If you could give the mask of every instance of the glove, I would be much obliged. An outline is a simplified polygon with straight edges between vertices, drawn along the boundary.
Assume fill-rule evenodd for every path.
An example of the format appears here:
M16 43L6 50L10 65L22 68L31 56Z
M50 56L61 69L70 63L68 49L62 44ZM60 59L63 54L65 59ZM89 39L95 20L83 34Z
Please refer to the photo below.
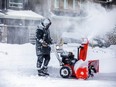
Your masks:
M85 46L82 45L78 48L83 48Z
M38 41L41 43L45 42L41 39Z
M43 47L47 47L49 45L44 41L42 44Z

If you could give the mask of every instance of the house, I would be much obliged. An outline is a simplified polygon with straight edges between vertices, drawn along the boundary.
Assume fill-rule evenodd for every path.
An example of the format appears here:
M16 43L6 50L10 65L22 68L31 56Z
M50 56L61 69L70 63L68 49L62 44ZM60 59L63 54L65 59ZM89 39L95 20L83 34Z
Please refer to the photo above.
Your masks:
M44 18L44 17L30 10L26 10L28 9L24 7L28 4L24 2L26 2L29 0L0 0L1 4L0 2L0 42L2 42L14 44L19 44L30 43L28 42L33 43L35 43L35 31L39 22L40 22L40 20Z
M65 31L69 32L73 30L74 28L74 26L73 26L75 22L75 20L78 25L82 19L83 20L86 16L86 12L83 11L85 10L81 10L84 8L83 3L89 1L91 1L92 4L94 2L109 5L107 4L112 3L116 0L42 0L42 3L44 3L42 9L44 8L44 13L43 13L45 17L50 17L52 21L52 23L51 27L50 27L52 31L51 30L52 35L54 38L54 40L59 40L57 39L61 38L62 33Z
M73 30L72 24L74 23L72 23L70 24L69 21L71 22L75 21L79 22L80 18L83 17L81 18L85 17L85 14L83 10L82 11L83 5L82 3L87 1L89 0L38 0L40 3L36 6L34 7L36 7L35 12L38 12L38 10L43 11L41 12L43 16L50 18L52 22L52 25L50 27L51 32L51 36L52 36L55 42L57 42L58 39L61 38L62 32L66 30L67 28L67 31L71 31L72 28ZM94 0L90 0L88 1L92 1ZM38 9L37 7L38 5Z
M50 8L53 13L60 16L72 16L73 17L78 16L79 12L80 12L81 4L80 5L81 1L79 0L51 0L51 7Z
M73 28L73 22L77 21L78 22L79 22L81 17L85 17L85 14L83 10L81 10L82 6L83 8L82 3L86 1L87 0L43 0L43 2L45 1L49 1L45 3L49 4L44 6L46 7L42 7L45 8L47 7L45 6L49 6L48 7L45 12L48 12L48 14L43 15L46 16L47 18L47 16L51 18L52 22L52 23L51 27L50 27L52 31L51 32L51 33L54 38L55 42L60 41L60 40L58 39L62 37L62 33L67 30L67 31L71 31Z

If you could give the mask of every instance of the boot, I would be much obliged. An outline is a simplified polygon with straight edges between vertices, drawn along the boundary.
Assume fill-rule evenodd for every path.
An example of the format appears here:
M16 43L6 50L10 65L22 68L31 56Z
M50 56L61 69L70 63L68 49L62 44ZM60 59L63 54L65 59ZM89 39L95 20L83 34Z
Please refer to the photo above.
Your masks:
M43 66L41 70L43 74L48 75L49 75L48 70L49 69L45 66Z
M45 74L40 70L38 70L38 76L45 76Z

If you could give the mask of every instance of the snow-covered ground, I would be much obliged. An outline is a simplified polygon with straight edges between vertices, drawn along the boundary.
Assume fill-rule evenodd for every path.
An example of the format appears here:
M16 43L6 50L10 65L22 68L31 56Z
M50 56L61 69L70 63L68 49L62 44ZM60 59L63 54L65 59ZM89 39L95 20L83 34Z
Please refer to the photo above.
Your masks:
M59 70L60 68L59 63L53 51L51 54L51 60L49 64L49 70L50 76L48 77L38 77L36 69L36 62L37 58L35 52L35 45L29 44L29 43L21 45L13 44L14 45L8 44L4 44L0 43L0 87L99 87L116 87L116 67L115 69L116 63L116 55L115 50L116 52L116 46L111 46L108 48L93 48L89 47L87 60L92 59L99 59L100 63L100 72L93 77L94 78L89 78L88 80L74 79L76 78L65 79L61 78L59 74ZM71 47L69 47L69 51L71 49L72 51Z

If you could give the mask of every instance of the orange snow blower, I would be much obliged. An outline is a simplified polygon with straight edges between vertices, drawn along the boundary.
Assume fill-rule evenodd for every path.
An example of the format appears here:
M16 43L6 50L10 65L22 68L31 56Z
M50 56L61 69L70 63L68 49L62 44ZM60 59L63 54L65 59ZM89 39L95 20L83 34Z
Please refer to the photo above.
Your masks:
M90 77L90 76L92 77L95 75L93 74L99 72L99 60L92 60L86 61L88 46L89 42L87 41L86 43L82 43L81 46L78 47L78 53L77 58L74 58L74 54L71 52L62 52L60 56L61 56L61 60L59 60L61 64L62 68L61 66L60 72L60 76L64 78L67 78L72 77L72 76L77 78L78 79L86 79Z

